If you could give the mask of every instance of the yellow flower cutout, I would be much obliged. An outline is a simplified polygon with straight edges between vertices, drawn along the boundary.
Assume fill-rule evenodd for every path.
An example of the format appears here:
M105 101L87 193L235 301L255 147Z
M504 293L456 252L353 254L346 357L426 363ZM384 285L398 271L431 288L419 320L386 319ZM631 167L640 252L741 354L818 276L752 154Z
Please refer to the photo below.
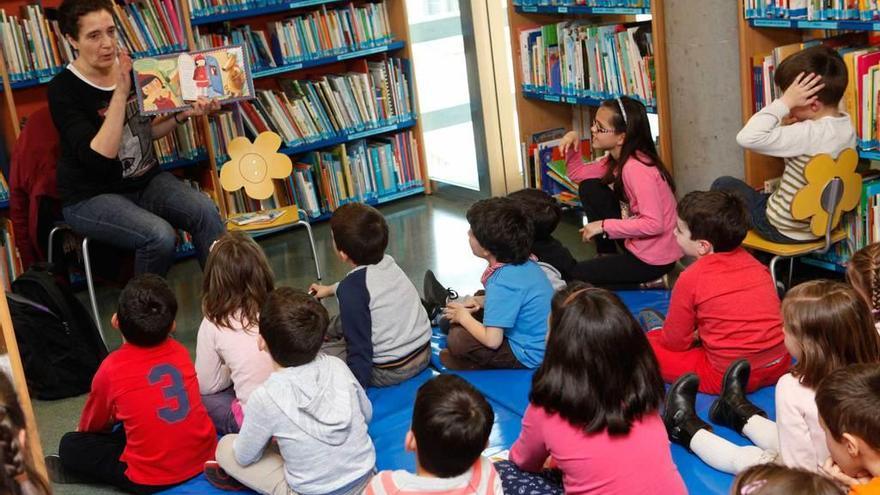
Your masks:
M260 133L252 144L246 137L237 137L228 144L227 151L231 159L221 167L220 180L223 189L232 192L244 187L246 195L251 198L260 200L270 198L275 190L271 179L282 179L288 177L292 171L292 163L288 156L277 152L282 141L279 135L273 132Z
M822 197L824 188L835 176L842 180L843 189L840 203L832 213L830 220L833 227L837 226L843 212L852 210L859 204L861 192L862 178L855 170L858 163L858 153L853 149L845 149L835 161L829 154L821 154L814 157L805 167L805 176L808 184L796 194L791 207L792 214L795 219L804 220L811 217L811 230L814 235L821 236L825 235L830 216L822 207Z

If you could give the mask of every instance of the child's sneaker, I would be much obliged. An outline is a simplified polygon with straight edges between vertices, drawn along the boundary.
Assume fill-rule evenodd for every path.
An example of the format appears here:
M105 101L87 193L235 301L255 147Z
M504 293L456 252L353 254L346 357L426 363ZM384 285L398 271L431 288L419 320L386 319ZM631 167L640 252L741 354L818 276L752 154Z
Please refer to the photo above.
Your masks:
M638 315L638 319L644 331L650 331L662 328L663 327L665 318L663 314L656 310L650 308L639 311Z
M207 461L204 466L204 474L208 482L216 488L228 491L242 491L247 489L247 487L232 477L222 469L216 461Z
M656 289L669 290L670 288L669 279L668 275L664 275L664 276L655 280L639 284L639 288L645 290Z
M64 468L58 454L51 454L44 457L44 460L48 475L51 482L59 484L66 484L83 483L83 480Z
M424 301L427 303L426 308L429 306L432 308L441 308L445 307L447 303L458 298L457 292L450 288L446 288L439 282L434 274L431 270L427 270L424 277L423 284ZM429 310L429 315L433 312Z

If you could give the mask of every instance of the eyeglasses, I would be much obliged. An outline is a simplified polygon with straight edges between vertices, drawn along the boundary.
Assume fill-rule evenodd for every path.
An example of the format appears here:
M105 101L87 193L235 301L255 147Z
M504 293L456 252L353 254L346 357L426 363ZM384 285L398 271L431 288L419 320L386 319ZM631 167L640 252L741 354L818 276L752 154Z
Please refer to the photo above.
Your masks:
M596 133L603 134L617 133L618 131L614 129L609 129L602 126L597 120L593 120L591 125L591 129L594 129Z

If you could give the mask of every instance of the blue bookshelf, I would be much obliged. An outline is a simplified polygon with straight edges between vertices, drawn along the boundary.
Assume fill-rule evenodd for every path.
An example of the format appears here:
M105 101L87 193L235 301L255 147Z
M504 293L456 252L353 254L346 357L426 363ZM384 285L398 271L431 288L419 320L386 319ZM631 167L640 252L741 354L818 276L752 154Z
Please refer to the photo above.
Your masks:
M0 209L7 209L9 206L9 200L7 199L3 199L5 200L0 200Z
M363 203L373 206L377 206L395 201L401 199L421 194L425 192L424 186L414 186L409 188L381 196L376 199L369 199ZM306 220L312 223L326 221L330 219L333 213L323 213L316 217L309 216Z
M557 103L564 103L598 107L607 98L600 98L582 97L540 92L523 89L522 93L525 98ZM646 106L647 113L657 113L656 106Z
M880 160L880 150L864 150L860 149L859 154L860 158L870 160Z
M194 247L190 247L183 250L177 250L175 253L175 260L178 261L182 260L187 259L196 255L196 251Z
M523 13L562 14L589 15L650 15L651 11L650 7L644 8L620 7L591 7L580 5L523 5L515 3L514 5L516 12Z
M363 49L355 50L337 55L307 60L293 64L288 64L278 67L254 70L253 75L254 79L267 77L308 68L326 65L350 59L363 57L369 55L389 52L402 49L406 44L402 41L395 41L387 44Z
M412 128L416 123L414 119L403 122L359 131L344 131L339 135L329 139L317 141L293 147L287 146L282 147L278 152L288 155L294 155L301 154L320 149L334 146L351 141L381 134L395 132Z
M760 28L797 29L822 30L874 31L880 31L880 22L859 21L855 20L827 21L807 20L759 18L761 19L747 19L748 23L751 27Z
M187 168L197 165L207 159L207 154L203 153L191 159L180 159L165 163L160 164L160 167L164 170L168 171L176 169Z
M216 7L220 11L209 14L205 14L193 15L191 19L191 25L196 26L231 21L264 15L286 12L297 9L340 2L343 0L307 0L301 1L274 3L267 5L255 6L249 4L227 6L224 12L222 7Z

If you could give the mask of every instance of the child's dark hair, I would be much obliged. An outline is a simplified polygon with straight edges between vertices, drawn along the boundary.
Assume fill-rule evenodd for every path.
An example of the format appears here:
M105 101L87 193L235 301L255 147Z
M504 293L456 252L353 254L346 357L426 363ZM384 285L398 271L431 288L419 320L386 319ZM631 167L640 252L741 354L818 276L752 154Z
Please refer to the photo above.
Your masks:
M855 435L867 443L871 448L880 450L880 419L877 414L880 409L880 363L852 365L834 371L820 382L815 398L819 413L829 432L836 441L840 442L844 433Z
M851 258L847 265L847 279L852 286L866 301L870 307L875 322L880 321L880 243L872 243L857 251Z
M501 263L521 264L528 260L534 237L534 228L530 217L519 204L510 198L498 197L481 200L473 204L468 210L466 216L471 228L472 233L481 246L492 254Z
M802 356L792 368L792 374L804 385L814 389L823 378L836 370L852 364L880 362L880 339L866 302L854 289L843 283L826 280L813 280L798 285L789 291L782 303L782 313L785 331L797 340L802 350Z
M628 97L621 97L603 101L601 106L611 111L613 115L609 123L617 133L625 133L625 139L618 159L609 158L609 166L602 181L607 184L613 184L613 189L620 200L628 203L629 199L626 194L623 182L622 166L632 157L647 166L656 167L664 180L674 193L675 187L674 180L662 161L656 149L645 106L636 100ZM621 111L627 112L625 119Z
M127 342L137 346L150 347L160 344L167 338L172 329L178 307L175 296L165 280L160 276L153 274L141 274L130 280L121 293L118 302L117 317L120 331Z
M259 321L259 331L274 361L284 367L292 367L304 365L314 360L320 349L329 323L328 311L315 299L304 292L287 287L279 287L270 293L262 308Z
M842 98L848 85L848 76L846 66L842 58L836 50L824 45L816 45L791 55L782 61L778 66L775 73L774 80L777 86L784 91L793 83L799 74L807 75L811 73L821 76L821 82L825 86L816 93L817 99L825 105L836 106Z
M28 480L34 485L39 495L47 495L51 493L48 482L39 475L33 465L31 453L26 451L26 446L20 444L19 435L22 430L26 430L26 419L15 390L8 376L4 373L0 372L0 429L0 453L2 465L2 483L0 483L0 493L7 494L18 494L22 493L19 483L16 478L26 474Z
M423 469L440 478L449 478L463 474L477 461L487 444L494 420L494 410L481 393L465 380L455 375L440 375L424 383L418 390L414 406L411 429L416 440L419 464Z
M534 239L539 240L548 240L557 227L560 221L562 214L562 208L553 196L544 191L538 189L528 188L511 193L507 197L519 203L526 213L532 218L534 229Z
M382 214L372 207L362 203L348 203L337 208L331 217L330 226L336 248L344 253L357 265L377 264L382 260L388 244L388 226Z
M705 240L711 243L715 252L729 252L740 246L749 229L749 219L744 205L741 199L734 194L723 191L693 191L684 196L679 202L677 208L678 216L687 226L693 240Z
M740 473L736 478L731 488L731 495L841 495L841 491L832 481L812 472L771 463L755 465Z
M241 232L227 232L222 235L213 246L207 260L204 271L202 306L204 317L220 327L230 328L235 326L231 320L235 318L249 328L256 326L260 309L269 294L274 288L274 276L264 252L258 244L249 236Z
M657 360L641 327L617 296L609 291L577 282L556 293L552 301L548 338L544 360L533 377L529 401L551 413L557 413L572 425L591 433L607 431L609 435L627 435L634 422L658 408L665 392Z
M78 40L79 28L79 18L93 12L104 10L113 15L113 8L110 0L64 0L59 7L58 12L59 27L63 35L68 35L75 40Z

